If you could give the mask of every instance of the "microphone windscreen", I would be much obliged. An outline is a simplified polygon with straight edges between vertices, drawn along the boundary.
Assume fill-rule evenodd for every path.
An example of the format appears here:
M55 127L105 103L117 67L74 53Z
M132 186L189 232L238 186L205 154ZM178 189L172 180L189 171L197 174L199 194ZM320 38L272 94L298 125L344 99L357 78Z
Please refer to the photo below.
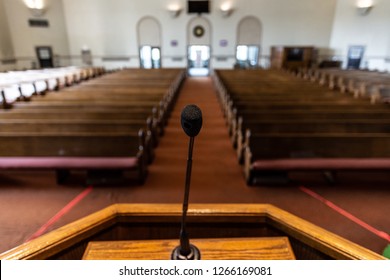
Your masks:
M202 125L202 113L200 109L195 105L188 105L182 110L181 117L181 124L184 131L189 137L193 137L197 136L201 129Z

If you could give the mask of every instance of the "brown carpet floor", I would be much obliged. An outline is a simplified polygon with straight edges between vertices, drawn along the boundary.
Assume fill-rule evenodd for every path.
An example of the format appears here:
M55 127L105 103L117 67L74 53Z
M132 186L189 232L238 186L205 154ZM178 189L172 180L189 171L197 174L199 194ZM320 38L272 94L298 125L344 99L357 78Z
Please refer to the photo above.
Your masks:
M390 233L390 192L389 188L390 174L376 173L366 174L343 174L335 186L327 185L320 174L294 174L295 183L287 185L247 187L242 172L231 144L220 107L210 77L200 77L198 78L187 78L183 86L163 137L156 150L156 158L149 169L149 175L144 186L97 186L78 204L47 229L52 230L103 208L113 203L181 203L183 196L188 144L188 138L182 130L180 123L180 114L185 105L196 104L203 110L203 126L201 132L195 139L190 199L190 203L270 203L376 252L381 254L388 242L346 218L300 190L301 185L310 188L379 230ZM69 202L86 188L82 183L72 182L64 186L56 186L53 172L1 172L0 177L0 252L10 249L24 242Z

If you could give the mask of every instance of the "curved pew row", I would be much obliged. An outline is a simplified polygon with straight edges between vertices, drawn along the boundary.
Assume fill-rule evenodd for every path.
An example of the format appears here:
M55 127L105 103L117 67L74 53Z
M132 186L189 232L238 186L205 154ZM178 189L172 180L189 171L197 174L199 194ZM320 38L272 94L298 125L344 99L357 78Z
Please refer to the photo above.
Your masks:
M356 97L369 98L373 104L382 100L379 89L384 86L386 87L390 86L390 74L387 72L361 70L341 69L300 69L298 76L308 79L314 82L317 82L321 85L325 85L331 89L336 89L342 92L347 92L351 93Z
M128 171L135 171L136 179L140 184L144 182L147 171L147 165L144 151L145 143L145 137L144 133L141 129L139 132L125 133L78 133L72 132L60 133L28 133L24 132L18 133L15 132L11 133L0 132L0 168L3 170L55 170L57 177L57 183L62 184L69 175L71 170L82 170L87 171L88 175L87 183L104 183L113 178L117 180L119 175Z
M99 67L89 67L85 68L73 67L62 67L64 68L59 68L39 70L15 71L4 73L0 73L0 87L2 96L1 100L3 108L8 108L17 101L29 101L33 95L45 94L47 92L61 89L66 87L94 77L99 76L105 73L104 69Z
M21 100L29 100L32 95L42 94L52 90L66 89L66 87L74 84L78 84L81 80L85 80L83 87L75 86L79 89L87 86L91 80L87 81L90 78L106 73L98 67L92 69L82 69L82 71L89 71L92 73L77 76L67 72L63 73L52 73L48 72L44 74L40 72L39 77L34 71L20 71L17 76L26 75L23 79L20 77L15 81L13 80L6 84L2 84L0 79L0 83L2 90L2 104L4 108L9 108L15 102ZM126 75L118 75L119 72L108 74L106 80L88 86L89 90L102 90L104 86L106 91L112 91L121 90L124 86L127 90L130 86L134 89L142 87L147 83L150 90L165 88L168 92L177 91L184 76L182 69L170 69L169 71L163 70L158 72L152 71L156 77L150 78L151 75L145 75L144 70L138 73L149 78L132 77L133 68L131 71L126 71ZM163 75L165 71L169 75ZM117 78L122 76L122 80Z

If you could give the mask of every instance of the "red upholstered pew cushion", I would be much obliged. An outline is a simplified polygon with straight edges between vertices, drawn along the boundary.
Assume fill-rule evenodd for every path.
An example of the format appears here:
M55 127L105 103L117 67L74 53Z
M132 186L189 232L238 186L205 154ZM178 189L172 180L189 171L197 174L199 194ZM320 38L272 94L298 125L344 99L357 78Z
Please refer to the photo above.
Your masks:
M299 171L310 170L386 170L390 170L390 159L384 158L295 158L291 159L280 159L260 160L256 160L252 165L253 170L288 170L292 171L295 170Z
M138 160L136 157L67 157L0 157L0 169L130 169L137 166Z

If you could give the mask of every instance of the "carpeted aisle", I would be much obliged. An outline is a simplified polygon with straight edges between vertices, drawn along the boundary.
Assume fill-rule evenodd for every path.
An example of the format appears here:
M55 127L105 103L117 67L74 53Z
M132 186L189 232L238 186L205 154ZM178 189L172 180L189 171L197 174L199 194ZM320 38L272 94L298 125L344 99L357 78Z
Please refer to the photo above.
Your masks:
M157 192L164 192L171 193L170 200L177 202L181 201L184 187L188 150L189 137L184 132L180 123L181 110L187 105L195 104L202 110L203 124L201 131L195 139L193 157L191 184L190 202L231 202L238 199L236 193L238 189L247 190L241 168L237 163L236 157L230 141L224 119L210 77L194 77L186 79L172 114L164 136L156 152L156 160L150 167L150 173L144 187ZM167 196L159 202L166 202Z

